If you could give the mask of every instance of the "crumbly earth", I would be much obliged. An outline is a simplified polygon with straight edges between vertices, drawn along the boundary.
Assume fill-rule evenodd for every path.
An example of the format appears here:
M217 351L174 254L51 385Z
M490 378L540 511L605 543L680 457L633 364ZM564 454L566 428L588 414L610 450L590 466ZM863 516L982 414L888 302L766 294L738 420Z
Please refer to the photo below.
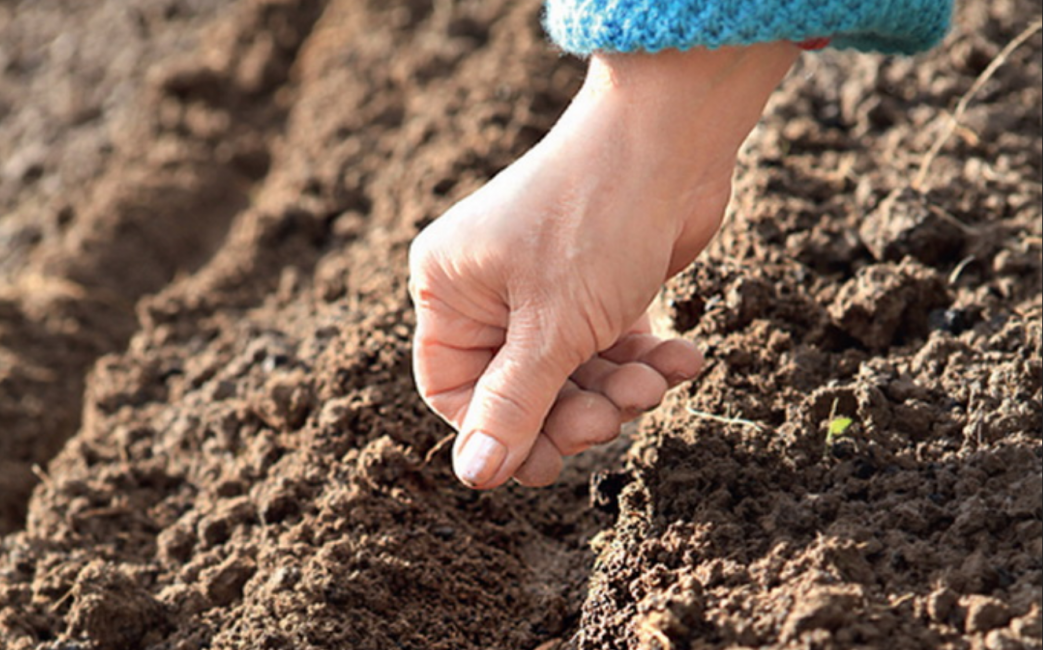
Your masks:
M906 60L832 52L808 55L785 83L743 155L732 215L709 252L665 288L662 307L673 328L707 350L707 371L617 444L574 460L555 488L470 492L451 478L442 425L415 396L409 372L411 309L405 290L406 248L417 231L517 157L547 131L581 81L582 63L558 56L539 30L539 3L502 0L150 0L81 2L39 0L0 8L0 533L0 649L54 650L290 648L576 650L741 648L1037 648L1043 646L1043 189L1043 39L1037 32L994 72L933 161L924 155L946 131L951 111L995 58L1040 12L1032 0L965 3L947 44L929 55Z

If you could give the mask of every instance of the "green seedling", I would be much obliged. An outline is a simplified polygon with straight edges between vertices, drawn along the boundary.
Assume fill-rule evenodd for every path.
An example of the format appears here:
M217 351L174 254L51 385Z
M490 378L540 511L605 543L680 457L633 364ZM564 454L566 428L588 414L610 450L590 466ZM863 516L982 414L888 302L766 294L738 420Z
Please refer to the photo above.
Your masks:
M826 441L827 445L831 446L836 439L845 435L854 422L851 417L834 417L829 423Z
M830 416L827 427L827 434L825 440L825 446L823 452L824 457L828 456L830 451L836 443L838 439L847 435L850 428L854 423L853 418L845 416L836 416L837 400L835 399L832 406Z

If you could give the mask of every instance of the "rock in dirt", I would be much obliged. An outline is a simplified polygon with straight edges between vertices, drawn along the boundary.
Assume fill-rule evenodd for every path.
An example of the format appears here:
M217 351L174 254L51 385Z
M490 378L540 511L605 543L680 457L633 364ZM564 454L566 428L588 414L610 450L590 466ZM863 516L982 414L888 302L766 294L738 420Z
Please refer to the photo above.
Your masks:
M243 588L246 583L256 573L256 564L251 558L242 556L231 556L221 564L206 570L201 575L205 594L213 606L226 606L242 597Z
M692 576L686 574L664 592L653 592L638 604L638 617L636 623L638 637L642 640L644 647L653 647L657 644L672 645L671 639L682 639L694 633L703 626L704 607L702 585Z
M926 610L931 619L939 623L947 621L959 599L958 595L950 589L942 587L932 592L926 599Z
M961 603L966 611L965 630L970 633L985 632L1006 625L1011 617L1011 612L1006 604L994 598L976 594L965 597Z
M796 639L806 631L819 629L834 630L855 614L863 598L861 587L852 585L832 586L815 587L797 601L794 608L783 625L781 635L782 639Z
M945 216L941 209L929 203L929 199L921 193L909 188L903 188L894 191L883 200L877 208L866 216L859 229L859 235L866 247L877 260L898 262L909 255L930 266L957 260L964 243L964 231L954 222L955 218Z
M835 325L871 350L883 350L893 345L908 342L924 336L928 332L930 312L935 309L947 306L951 300L942 278L934 271L908 258L899 264L884 263L868 266L842 286L829 310L830 315Z
M94 650L122 650L143 645L151 633L159 633L166 622L167 615L163 606L137 581L115 567L101 560L95 560L81 570L70 593L74 600L68 618L68 638L86 640Z

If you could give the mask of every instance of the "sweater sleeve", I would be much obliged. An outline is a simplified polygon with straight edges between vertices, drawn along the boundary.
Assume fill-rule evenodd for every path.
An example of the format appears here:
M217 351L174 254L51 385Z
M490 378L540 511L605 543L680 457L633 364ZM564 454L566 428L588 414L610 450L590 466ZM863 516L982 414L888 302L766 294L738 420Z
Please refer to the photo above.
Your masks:
M800 42L814 38L830 38L832 47L909 54L929 49L945 35L949 27L953 0L547 0L544 18L545 27L553 40L563 49L573 54L587 55L597 51L633 52L642 51L654 52L670 48L685 50L697 47L712 48L785 40Z

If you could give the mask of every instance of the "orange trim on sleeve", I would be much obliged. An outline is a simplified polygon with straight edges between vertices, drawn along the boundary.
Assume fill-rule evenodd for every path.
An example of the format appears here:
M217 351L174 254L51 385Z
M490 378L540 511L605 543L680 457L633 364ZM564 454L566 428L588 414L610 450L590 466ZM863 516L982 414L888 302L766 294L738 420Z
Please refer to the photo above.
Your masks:
M821 37L817 38L811 38L797 44L802 49L808 51L814 51L823 49L830 45L831 39L828 37Z

